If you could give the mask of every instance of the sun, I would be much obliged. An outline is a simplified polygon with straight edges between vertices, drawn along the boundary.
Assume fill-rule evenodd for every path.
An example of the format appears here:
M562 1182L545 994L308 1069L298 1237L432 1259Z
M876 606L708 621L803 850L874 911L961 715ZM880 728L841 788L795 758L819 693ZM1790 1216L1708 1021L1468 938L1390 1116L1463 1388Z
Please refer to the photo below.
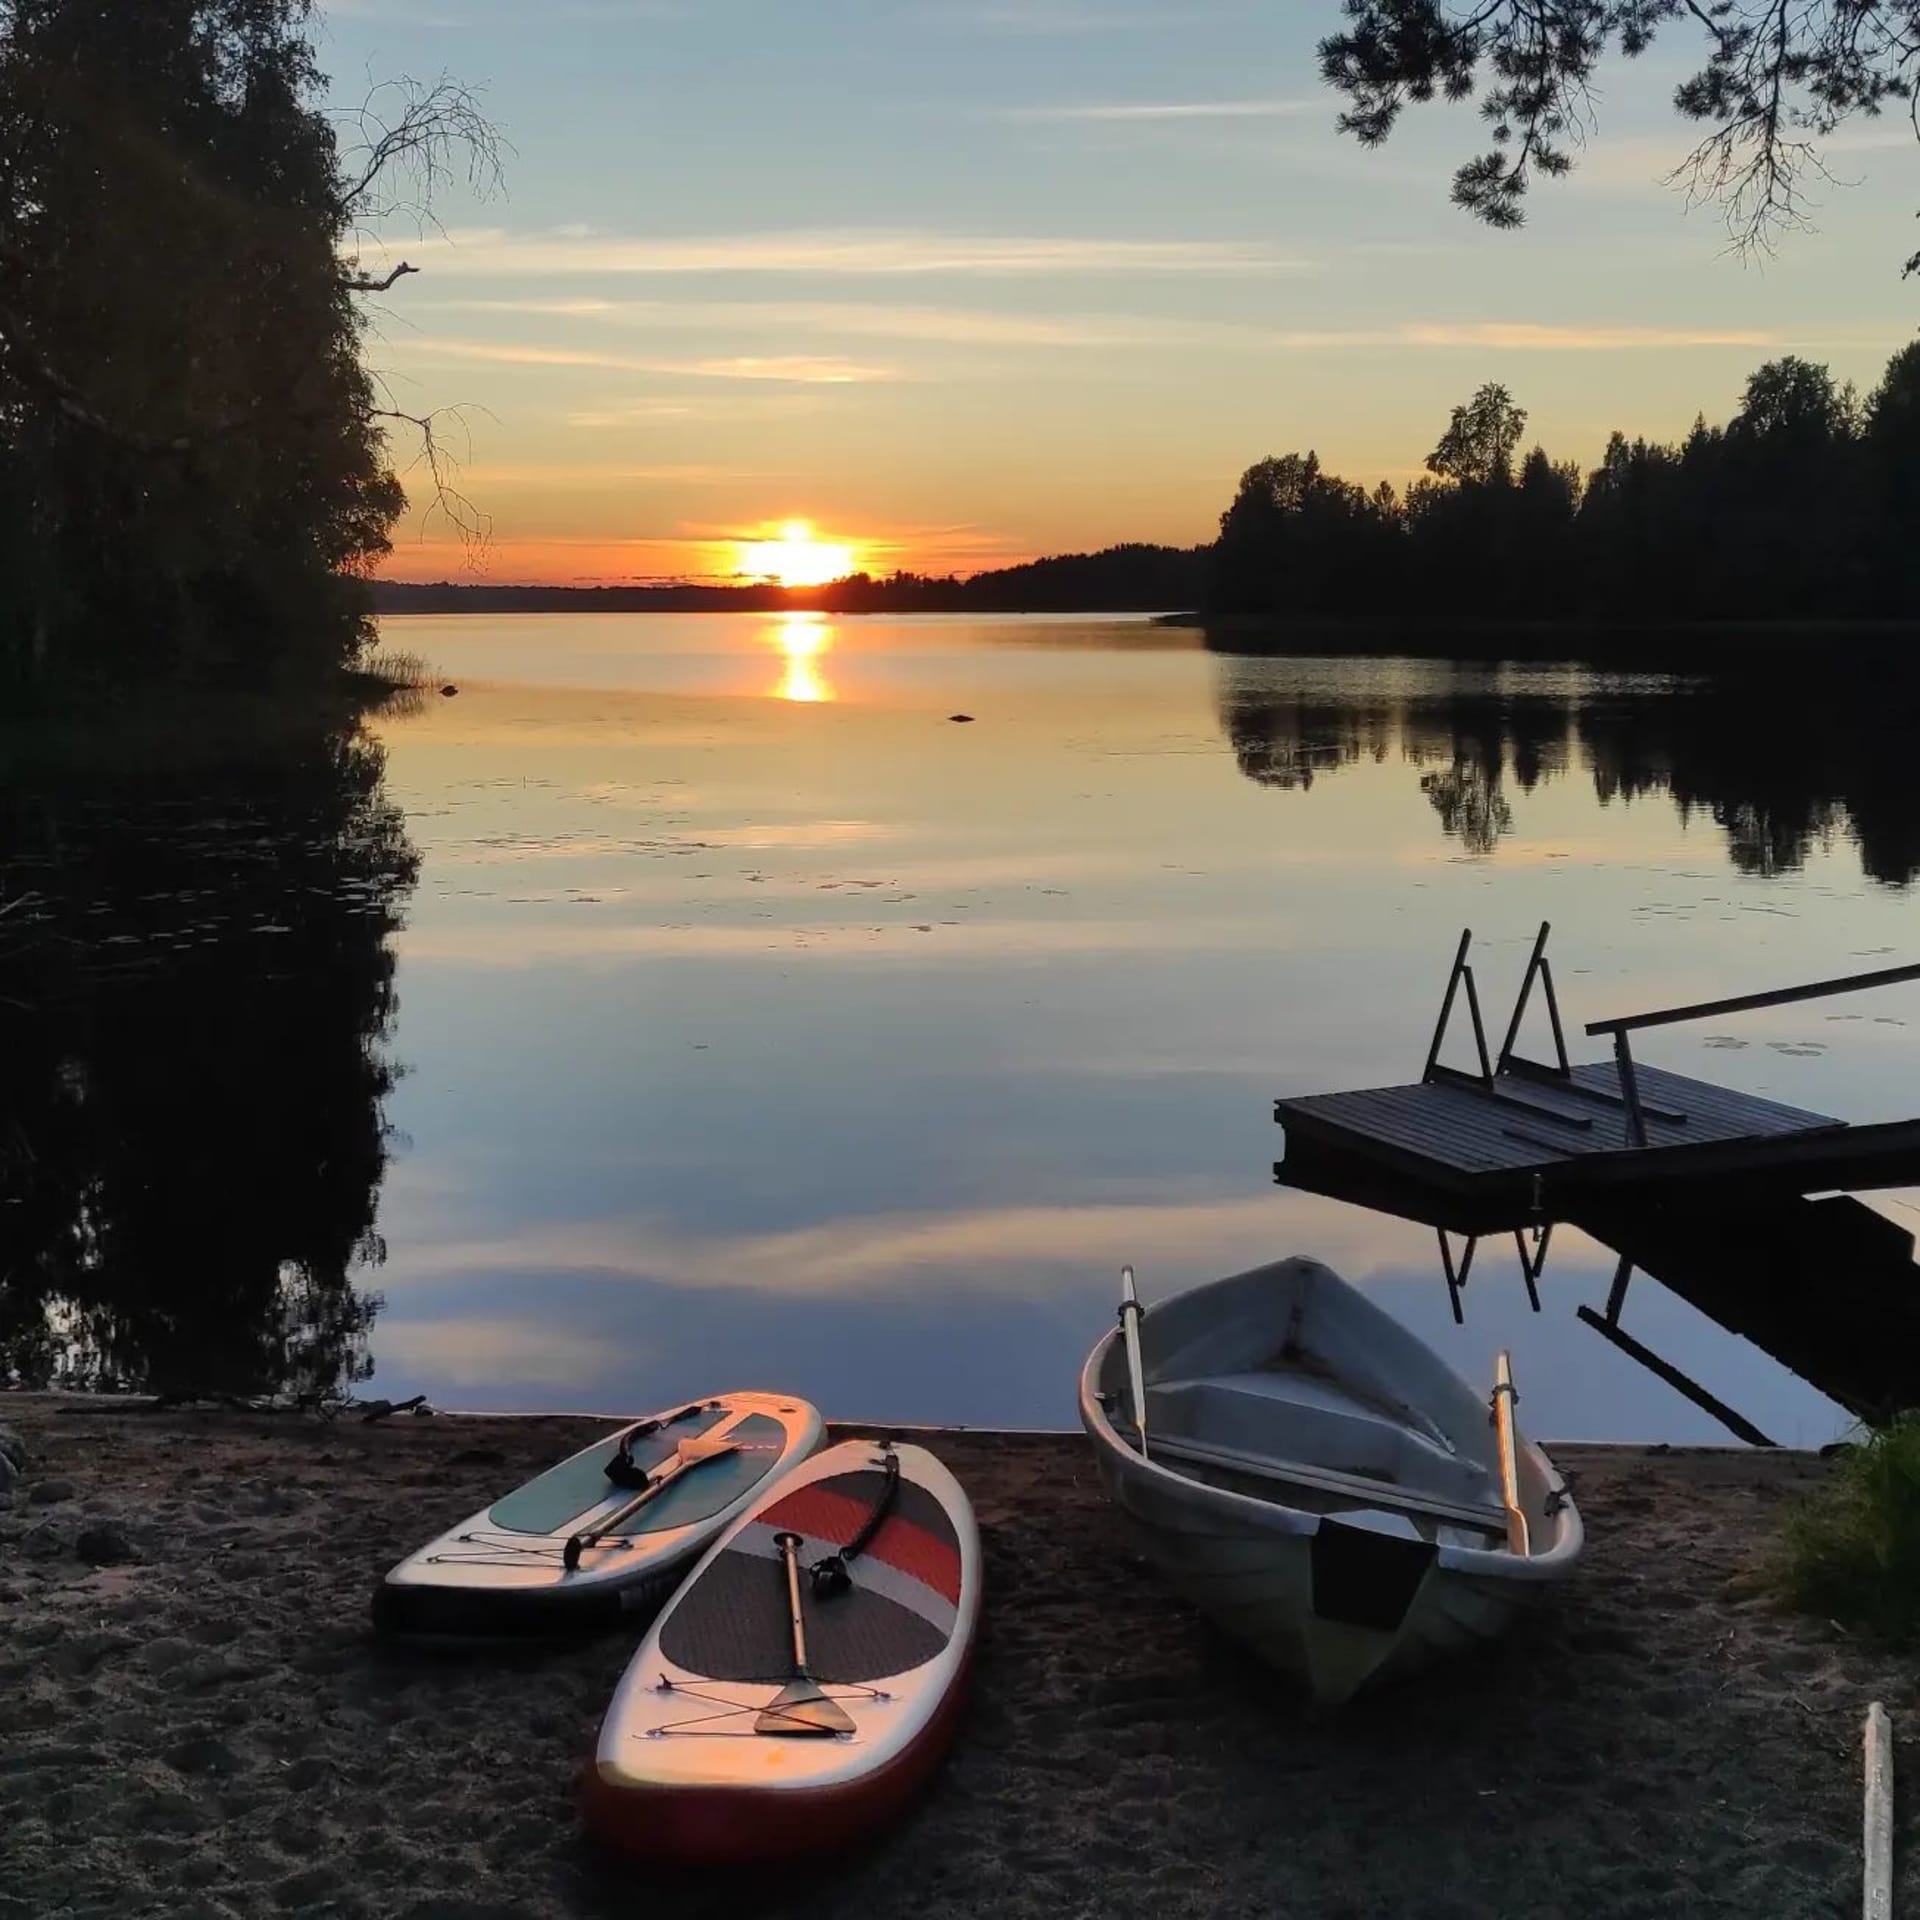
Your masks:
M744 542L739 545L739 572L757 579L770 579L785 587L814 587L847 577L855 570L850 546L818 540L809 521L795 520L782 525L778 539Z

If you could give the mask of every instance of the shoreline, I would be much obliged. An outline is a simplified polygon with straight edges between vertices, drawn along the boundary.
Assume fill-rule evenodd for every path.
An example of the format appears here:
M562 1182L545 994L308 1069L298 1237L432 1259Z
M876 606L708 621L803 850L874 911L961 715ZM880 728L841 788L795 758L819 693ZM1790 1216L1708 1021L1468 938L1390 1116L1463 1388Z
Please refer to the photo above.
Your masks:
M755 1911L930 1920L1149 1910L1170 1920L1239 1913L1481 1920L1483 1916L1762 1913L1797 1920L1858 1904L1859 1724L1868 1699L1885 1699L1902 1734L1920 1705L1915 1668L1757 1597L1750 1570L1784 1503L1827 1470L1816 1457L1728 1448L1558 1447L1588 1527L1589 1559L1560 1598L1497 1649L1317 1716L1153 1581L1119 1534L1081 1435L924 1432L972 1493L987 1550L987 1617L973 1698L952 1759L919 1809L869 1852L805 1871L802 1888L635 1876L589 1853L573 1812L573 1777L635 1637L448 1657L377 1644L366 1627L371 1585L402 1553L610 1424L564 1416L305 1417L73 1404L59 1395L2 1395L0 1417L33 1452L22 1486L0 1497L0 1662L4 1667L0 1915L311 1914L433 1920L630 1914L638 1897L666 1897L699 1915ZM1899 1820L1904 1861L1920 1823Z
M363 1424L361 1410L351 1406L329 1420L291 1407L230 1408L193 1404L163 1407L152 1396L27 1390L0 1390L0 1427L7 1424L7 1408L27 1408L81 1418L125 1414L164 1418L233 1417L345 1426ZM1086 1438L1081 1427L1015 1427L892 1421L870 1421L833 1417L826 1424L835 1437L869 1434L910 1435L923 1442L948 1437L1005 1442L1032 1440L1082 1442ZM1658 1458L1673 1454L1746 1457L1762 1454L1811 1460L1822 1458L1819 1450L1775 1447L1761 1451L1745 1441L1676 1442L1602 1439L1562 1440L1541 1437L1537 1443L1551 1452L1613 1453ZM581 1409L500 1409L429 1406L418 1417L426 1420L484 1423L548 1422L610 1428L636 1418L632 1411ZM403 1405L370 1424L403 1425L417 1417Z

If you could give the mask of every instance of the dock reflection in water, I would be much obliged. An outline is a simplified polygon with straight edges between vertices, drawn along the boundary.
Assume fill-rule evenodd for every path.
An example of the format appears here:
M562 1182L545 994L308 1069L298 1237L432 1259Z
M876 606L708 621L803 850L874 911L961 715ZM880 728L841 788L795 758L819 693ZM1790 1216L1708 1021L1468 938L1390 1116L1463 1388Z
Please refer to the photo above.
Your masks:
M1877 1424L1920 1404L1920 1274L1913 1231L1853 1196L1742 1198L1736 1194L1694 1204L1595 1200L1559 1217L1464 1222L1444 1201L1343 1156L1290 1149L1275 1175L1283 1185L1429 1225L1436 1235L1435 1281L1445 1285L1455 1325L1467 1325L1474 1278L1508 1247L1534 1313L1565 1312L1551 1280L1555 1228L1572 1226L1618 1258L1603 1309L1577 1302L1573 1315L1736 1437L1751 1444L1774 1444L1765 1427L1703 1386L1633 1334L1624 1323L1633 1280L1643 1275L1774 1361L1861 1422ZM1920 1184L1920 1153L1906 1171L1906 1184Z

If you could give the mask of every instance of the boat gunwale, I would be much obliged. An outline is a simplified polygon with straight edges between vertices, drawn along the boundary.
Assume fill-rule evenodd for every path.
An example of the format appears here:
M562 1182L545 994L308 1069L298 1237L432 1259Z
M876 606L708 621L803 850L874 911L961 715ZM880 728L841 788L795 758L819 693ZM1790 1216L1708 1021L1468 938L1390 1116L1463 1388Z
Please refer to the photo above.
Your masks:
M1121 1338L1118 1328L1110 1328L1097 1340L1082 1366L1078 1388L1079 1416L1100 1461L1141 1486L1152 1487L1212 1510L1218 1518L1251 1531L1304 1539L1316 1533L1325 1519L1339 1517L1225 1488L1192 1477L1135 1450L1120 1435L1100 1399L1099 1379L1104 1363ZM1553 1530L1552 1544L1539 1552L1520 1557L1507 1549L1436 1543L1436 1567L1451 1573L1532 1583L1556 1580L1569 1573L1584 1547L1584 1526L1571 1493L1558 1469L1537 1442L1523 1436L1520 1443L1542 1476L1546 1493L1542 1514ZM1382 1510L1392 1511L1391 1497L1382 1500ZM1134 1514L1137 1523L1151 1527L1154 1523ZM1383 1482L1382 1493L1390 1496L1392 1489Z

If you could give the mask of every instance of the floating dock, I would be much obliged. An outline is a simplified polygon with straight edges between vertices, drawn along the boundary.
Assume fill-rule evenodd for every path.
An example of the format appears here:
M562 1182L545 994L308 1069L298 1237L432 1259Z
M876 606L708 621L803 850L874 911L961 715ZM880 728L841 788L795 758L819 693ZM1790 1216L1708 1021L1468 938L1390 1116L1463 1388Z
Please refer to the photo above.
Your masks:
M1586 1196L1733 1184L1774 1198L1906 1183L1920 1148L1920 1119L1856 1127L1834 1116L1804 1110L1633 1061L1629 1035L1642 1029L1920 979L1917 965L1591 1023L1586 1033L1613 1037L1613 1059L1577 1066L1569 1061L1545 946L1550 928L1542 925L1497 1059L1489 1053L1464 932L1449 978L1422 1079L1414 1084L1279 1099L1274 1118L1287 1130L1288 1156L1275 1175L1292 1186L1322 1186L1315 1166L1330 1157L1371 1163L1385 1173L1453 1197L1481 1228L1564 1214ZM1557 1058L1550 1064L1518 1055L1516 1044L1536 981L1543 989ZM1438 1057L1463 987L1480 1068L1477 1074L1442 1065Z

